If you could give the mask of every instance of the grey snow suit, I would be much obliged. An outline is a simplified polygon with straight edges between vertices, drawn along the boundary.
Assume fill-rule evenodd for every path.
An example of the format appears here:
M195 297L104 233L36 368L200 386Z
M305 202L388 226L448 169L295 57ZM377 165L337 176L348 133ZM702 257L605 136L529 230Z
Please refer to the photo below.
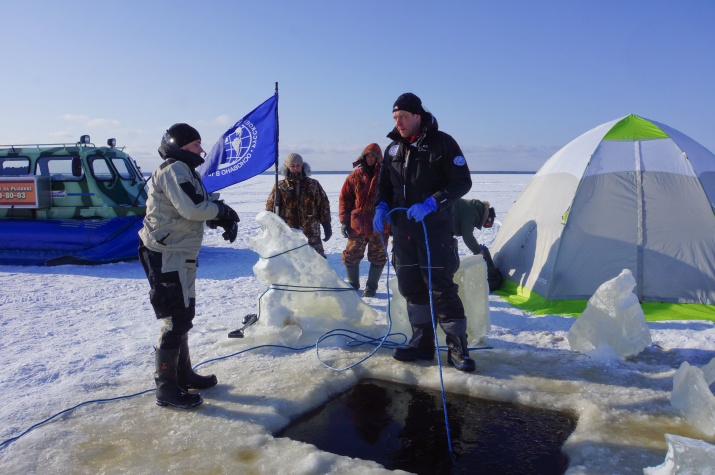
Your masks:
M175 147L170 150L159 150L165 161L152 173L148 189L147 210L143 228L139 232L140 240L139 257L151 286L150 299L157 318L164 319L164 327L160 335L159 348L162 348L162 337L168 332L172 332L170 347L192 328L192 322L195 312L195 280L198 263L198 254L202 244L204 221L216 218L219 213L219 205L211 201L195 169L203 160L197 155Z

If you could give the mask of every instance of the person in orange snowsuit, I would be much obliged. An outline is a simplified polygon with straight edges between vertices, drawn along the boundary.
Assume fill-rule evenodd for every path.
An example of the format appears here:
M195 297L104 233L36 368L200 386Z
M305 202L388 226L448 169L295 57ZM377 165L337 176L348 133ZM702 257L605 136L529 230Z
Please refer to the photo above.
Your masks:
M353 164L354 169L346 179L340 193L339 202L339 217L342 235L348 239L346 247L342 254L342 261L345 266L349 283L357 290L360 288L359 271L359 263L363 259L366 247L370 267L366 284L363 293L363 297L371 297L375 296L380 276L387 260L386 249L389 238L389 225L385 226L382 234L373 230L372 222L375 214L374 203L377 190L377 182L383 157L381 149L378 144L372 143L365 148L359 157Z

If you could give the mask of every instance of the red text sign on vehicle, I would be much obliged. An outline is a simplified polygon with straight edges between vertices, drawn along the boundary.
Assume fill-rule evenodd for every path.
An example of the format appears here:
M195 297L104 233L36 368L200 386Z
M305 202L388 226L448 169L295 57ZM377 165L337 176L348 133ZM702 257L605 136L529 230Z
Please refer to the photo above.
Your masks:
M7 207L12 206L37 207L37 196L36 181L33 179L14 179L4 179L0 180L0 206Z

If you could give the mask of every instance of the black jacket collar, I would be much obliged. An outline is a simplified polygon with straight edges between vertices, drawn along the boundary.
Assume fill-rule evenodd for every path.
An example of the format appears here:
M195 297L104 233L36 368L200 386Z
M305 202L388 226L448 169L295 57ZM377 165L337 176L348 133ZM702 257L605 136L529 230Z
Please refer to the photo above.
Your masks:
M163 143L159 148L158 152L163 159L166 160L172 158L185 163L193 170L194 170L200 165L204 163L204 159L195 153L180 149L174 144Z

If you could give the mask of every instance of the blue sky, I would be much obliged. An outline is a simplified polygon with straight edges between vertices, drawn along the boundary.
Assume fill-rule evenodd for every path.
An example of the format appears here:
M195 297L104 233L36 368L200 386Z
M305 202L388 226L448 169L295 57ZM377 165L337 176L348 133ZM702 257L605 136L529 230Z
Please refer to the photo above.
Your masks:
M198 128L208 149L227 128L273 94L276 80L279 84L280 156L297 151L317 170L350 170L352 161L370 142L387 145L386 135L392 128L391 105L400 93L413 91L461 146L472 170L536 170L556 150L597 125L632 113L670 125L715 151L715 2L707 0L671 1L360 1L64 1L25 1L0 5L3 35L0 44L3 72L0 78L0 144L73 142L87 132L98 145L114 136L147 172L161 163L156 151L163 131L175 122L187 122Z

